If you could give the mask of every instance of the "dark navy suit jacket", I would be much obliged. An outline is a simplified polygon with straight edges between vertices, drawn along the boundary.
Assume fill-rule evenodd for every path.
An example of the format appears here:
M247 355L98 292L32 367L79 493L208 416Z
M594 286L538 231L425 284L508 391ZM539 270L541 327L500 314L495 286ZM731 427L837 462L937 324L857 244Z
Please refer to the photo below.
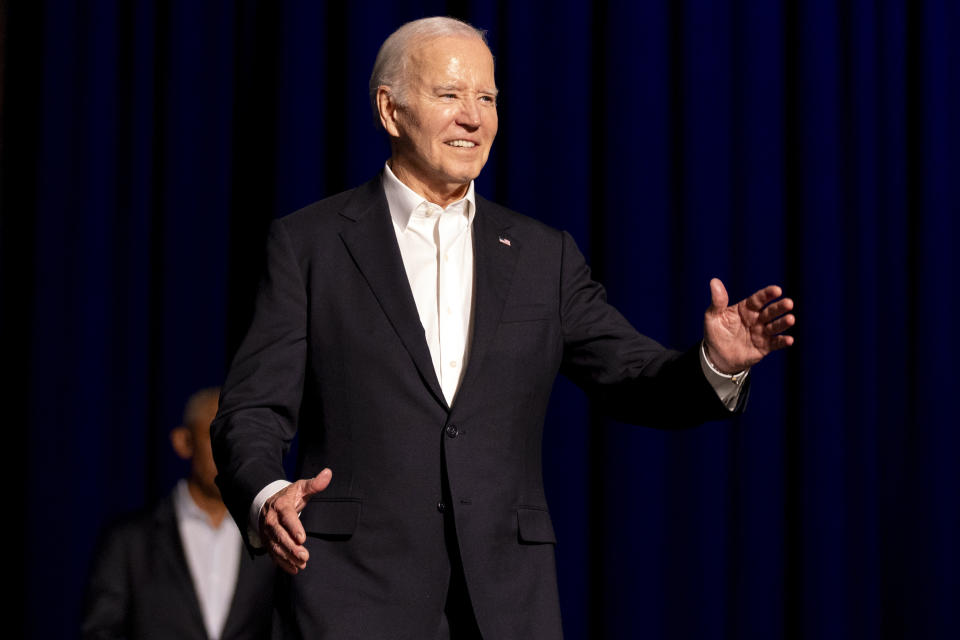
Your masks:
M469 361L454 405L448 407L440 388L400 255L380 177L358 188L326 199L273 223L268 243L266 275L261 283L252 324L232 364L212 429L219 484L229 508L244 529L253 497L270 482L284 476L280 458L298 431L299 477L311 477L327 466L334 470L330 488L314 497L302 513L310 559L307 569L284 583L283 618L289 634L312 638L423 639L439 637L450 569L439 502L448 494L467 585L483 638L555 639L562 636L554 563L555 536L544 492L541 468L541 435L550 392L558 371L570 376L617 419L661 427L681 427L730 416L702 374L696 350L672 352L636 332L607 301L570 236L479 197L474 223L475 294Z

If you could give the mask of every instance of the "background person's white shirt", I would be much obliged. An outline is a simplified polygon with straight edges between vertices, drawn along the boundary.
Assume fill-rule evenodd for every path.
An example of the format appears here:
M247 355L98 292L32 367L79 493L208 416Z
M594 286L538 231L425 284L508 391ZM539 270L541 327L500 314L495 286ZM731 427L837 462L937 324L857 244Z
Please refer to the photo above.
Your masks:
M207 634L211 640L217 640L221 635L228 616L237 582L242 544L240 532L229 517L225 517L217 528L213 526L207 514L194 502L185 479L181 479L174 490L173 500L177 523L186 560L200 607Z

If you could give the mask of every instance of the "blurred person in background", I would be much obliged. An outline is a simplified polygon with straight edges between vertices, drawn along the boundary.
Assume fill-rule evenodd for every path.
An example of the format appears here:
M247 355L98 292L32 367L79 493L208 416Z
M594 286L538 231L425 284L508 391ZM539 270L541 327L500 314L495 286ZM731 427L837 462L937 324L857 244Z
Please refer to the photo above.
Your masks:
M84 607L82 631L83 638L161 638L230 640L269 637L275 568L268 558L252 558L244 552L240 532L229 517L215 482L216 470L211 451L209 427L218 409L219 388L207 388L194 393L185 404L183 424L170 431L171 444L178 456L191 462L189 477L180 480L173 491L150 510L127 519L107 531L94 559Z

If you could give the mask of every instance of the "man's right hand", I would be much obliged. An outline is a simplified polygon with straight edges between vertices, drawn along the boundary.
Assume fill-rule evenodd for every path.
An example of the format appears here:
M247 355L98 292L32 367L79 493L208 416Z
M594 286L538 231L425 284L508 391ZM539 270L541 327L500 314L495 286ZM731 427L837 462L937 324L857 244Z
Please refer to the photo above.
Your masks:
M262 543L276 564L283 570L292 575L305 568L310 555L305 547L306 533L299 519L299 514L307 505L311 496L326 489L332 478L332 470L325 468L313 478L300 480L289 485L268 498L260 511L259 524L259 532Z

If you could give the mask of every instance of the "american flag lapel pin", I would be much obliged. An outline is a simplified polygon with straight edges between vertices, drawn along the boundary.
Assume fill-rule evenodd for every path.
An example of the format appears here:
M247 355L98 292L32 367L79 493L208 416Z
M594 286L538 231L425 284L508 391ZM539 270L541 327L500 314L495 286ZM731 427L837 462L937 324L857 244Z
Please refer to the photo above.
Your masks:
M507 246L511 246L511 242L510 239L502 236L498 237L500 243Z

